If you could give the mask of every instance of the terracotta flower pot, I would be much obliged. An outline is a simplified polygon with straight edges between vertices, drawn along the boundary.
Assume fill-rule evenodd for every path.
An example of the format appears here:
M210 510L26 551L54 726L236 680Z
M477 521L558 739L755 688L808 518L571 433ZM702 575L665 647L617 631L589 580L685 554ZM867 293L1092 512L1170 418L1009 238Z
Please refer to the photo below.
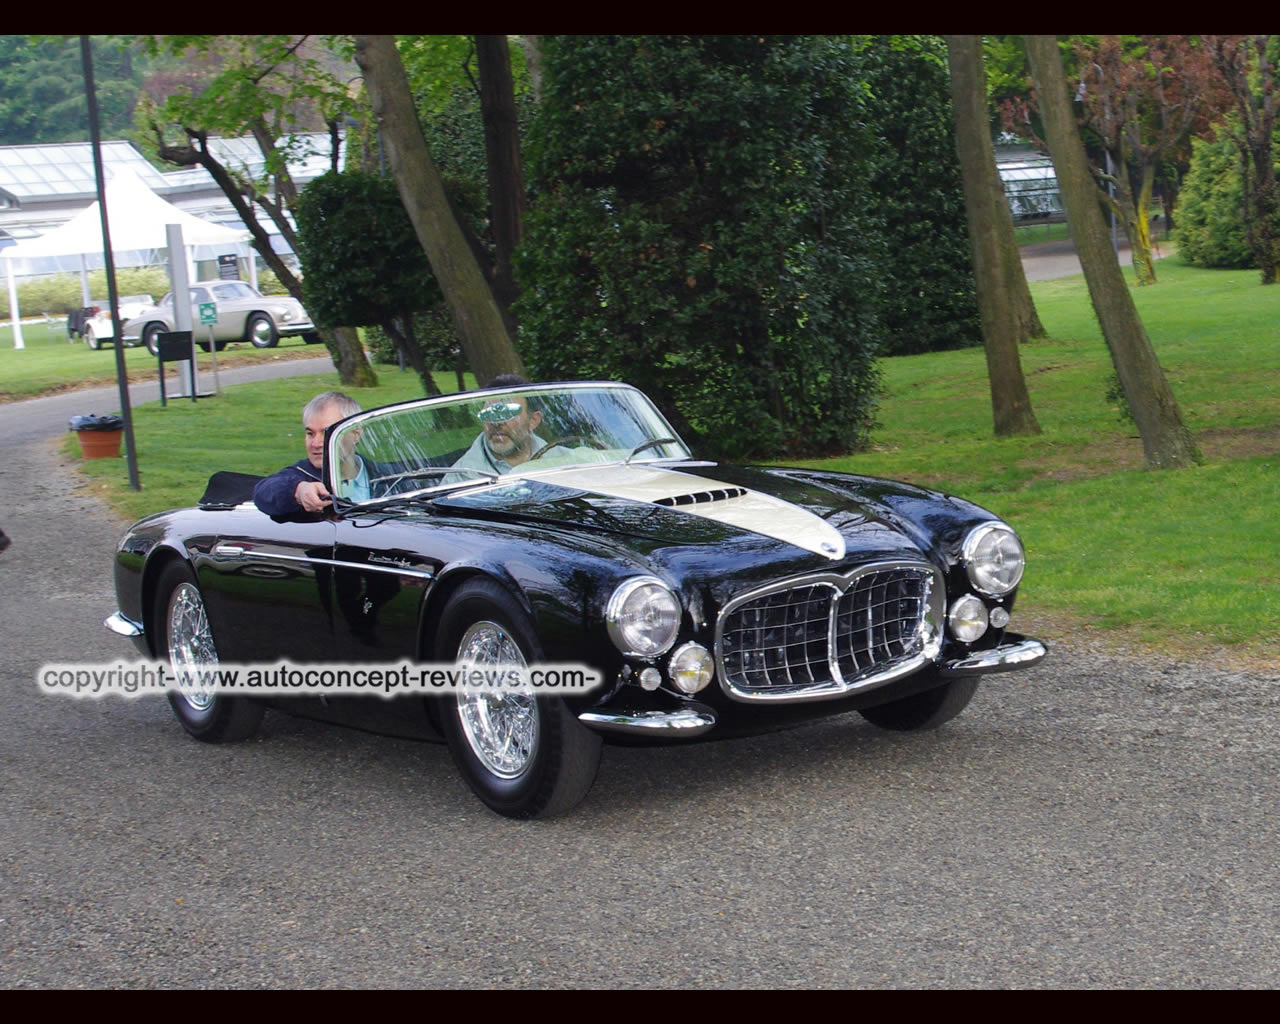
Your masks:
M118 457L120 453L121 443L123 434L122 430L86 430L76 431L79 441L83 457L87 459Z

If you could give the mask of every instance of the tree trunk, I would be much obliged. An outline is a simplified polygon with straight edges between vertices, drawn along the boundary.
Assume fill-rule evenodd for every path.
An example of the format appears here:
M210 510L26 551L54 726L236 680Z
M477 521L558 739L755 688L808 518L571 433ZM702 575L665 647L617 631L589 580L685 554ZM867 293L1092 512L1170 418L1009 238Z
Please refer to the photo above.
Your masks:
M1154 165L1147 164L1143 169L1143 181L1136 195L1122 152L1114 170L1115 196L1108 195L1105 184L1098 184L1107 208L1115 212L1129 242L1136 283L1141 286L1157 283L1150 233L1150 196Z
M252 237L252 244L282 284L296 300L305 304L301 283L272 247L268 233L259 222L253 207L230 172L208 152L206 136L202 133L188 131L188 136L198 144L180 147L166 144L161 128L153 123L152 127L158 142L157 153L163 160L183 166L202 166L213 178L237 212ZM317 325L318 332L336 367L343 385L354 387L376 387L378 382L376 373L365 357L356 330L348 327L333 328ZM276 212L268 208L267 212L277 219ZM292 226L285 223L292 237Z
M420 378L427 396L437 395L441 393L426 363L422 349L417 339L413 324L413 312L406 312L396 316L390 316L382 322L381 327L393 340L399 353Z
M1262 284L1276 284L1280 253L1275 232L1275 219L1280 209L1280 200L1272 157L1272 136L1277 115L1280 111L1280 90L1271 61L1270 35L1234 36L1204 36L1217 70L1232 96L1240 121L1239 128L1230 133L1239 150L1245 175L1245 219L1249 241L1260 270Z
M1277 249L1274 227L1278 206L1276 177L1271 155L1270 131L1266 131L1265 138L1250 140L1250 154L1253 167L1253 188L1251 193L1252 221L1255 228L1254 247L1260 270L1262 284L1274 284L1277 280Z
M999 437L1040 433L1022 372L1018 347L1021 325L1008 312L1016 307L1018 281L1025 290L1026 284L1015 246L1011 252L999 225L1007 220L1012 234L1011 215L998 174L986 114L985 79L980 36L947 36L957 150L961 169L975 283L991 390L995 435Z
M542 52L541 37L537 35L526 35L519 38L525 53L525 64L535 102L541 102L542 96Z
M318 327L317 330L339 373L341 384L351 387L378 387L378 376L366 357L356 329L352 327Z
M391 35L355 35L355 54L364 76L394 178L408 214L452 312L459 338L473 372L482 383L503 372L525 372L486 276L471 251L448 202L441 177L431 157L417 119L403 65Z
M1143 442L1146 464L1151 468L1177 468L1200 462L1200 454L1186 425L1137 312L1109 238L1097 199L1097 191L1072 111L1064 72L1055 36L1028 35L1025 42L1053 161L1092 302L1127 400Z
M492 269L493 288L511 335L515 337L516 325L510 309L519 294L512 268L512 256L522 237L525 196L510 57L506 36L478 34L475 38L479 71L481 108L484 128L495 257Z

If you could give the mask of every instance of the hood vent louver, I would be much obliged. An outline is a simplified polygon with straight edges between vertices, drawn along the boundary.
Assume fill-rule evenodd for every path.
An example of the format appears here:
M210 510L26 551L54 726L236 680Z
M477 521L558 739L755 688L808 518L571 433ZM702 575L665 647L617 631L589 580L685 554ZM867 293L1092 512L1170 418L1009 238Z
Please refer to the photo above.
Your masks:
M746 489L739 487L725 487L662 498L655 501L656 504L668 507L678 507L720 501L743 496L747 493Z

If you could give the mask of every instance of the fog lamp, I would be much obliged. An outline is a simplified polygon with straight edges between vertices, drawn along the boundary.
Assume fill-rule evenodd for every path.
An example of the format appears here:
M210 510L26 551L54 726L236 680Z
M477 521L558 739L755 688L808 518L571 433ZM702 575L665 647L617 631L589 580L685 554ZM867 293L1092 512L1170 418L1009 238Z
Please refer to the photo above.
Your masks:
M948 613L948 626L953 636L962 642L971 643L980 638L987 630L988 616L984 603L973 595L965 595L952 603Z
M670 660L668 669L672 682L678 690L685 694L692 695L703 689L711 682L714 672L714 663L711 654L702 646L695 642L688 642L676 650Z

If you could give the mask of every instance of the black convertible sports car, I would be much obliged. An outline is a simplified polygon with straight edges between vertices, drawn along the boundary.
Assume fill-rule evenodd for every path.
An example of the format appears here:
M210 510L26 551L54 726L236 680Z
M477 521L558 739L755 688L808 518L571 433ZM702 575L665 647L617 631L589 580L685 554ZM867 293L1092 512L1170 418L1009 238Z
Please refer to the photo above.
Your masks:
M335 499L329 514L270 519L220 473L199 507L151 516L134 525L119 544L115 571L119 608L106 625L134 639L144 654L183 666L228 662L378 663L406 660L491 665L583 664L599 669L605 684L583 695L456 691L444 696L280 698L278 707L405 735L443 736L462 774L489 808L514 818L563 812L583 799L595 778L604 737L674 740L771 729L798 719L853 710L888 730L926 730L951 719L969 703L981 674L1032 666L1046 655L1042 643L1006 630L1025 560L1017 533L989 512L959 498L888 480L794 468L729 466L695 459L643 393L617 383L564 383L463 393L387 406L343 419L327 433L324 479ZM260 722L264 701L224 692L180 691L169 698L186 731L207 742L243 738Z

